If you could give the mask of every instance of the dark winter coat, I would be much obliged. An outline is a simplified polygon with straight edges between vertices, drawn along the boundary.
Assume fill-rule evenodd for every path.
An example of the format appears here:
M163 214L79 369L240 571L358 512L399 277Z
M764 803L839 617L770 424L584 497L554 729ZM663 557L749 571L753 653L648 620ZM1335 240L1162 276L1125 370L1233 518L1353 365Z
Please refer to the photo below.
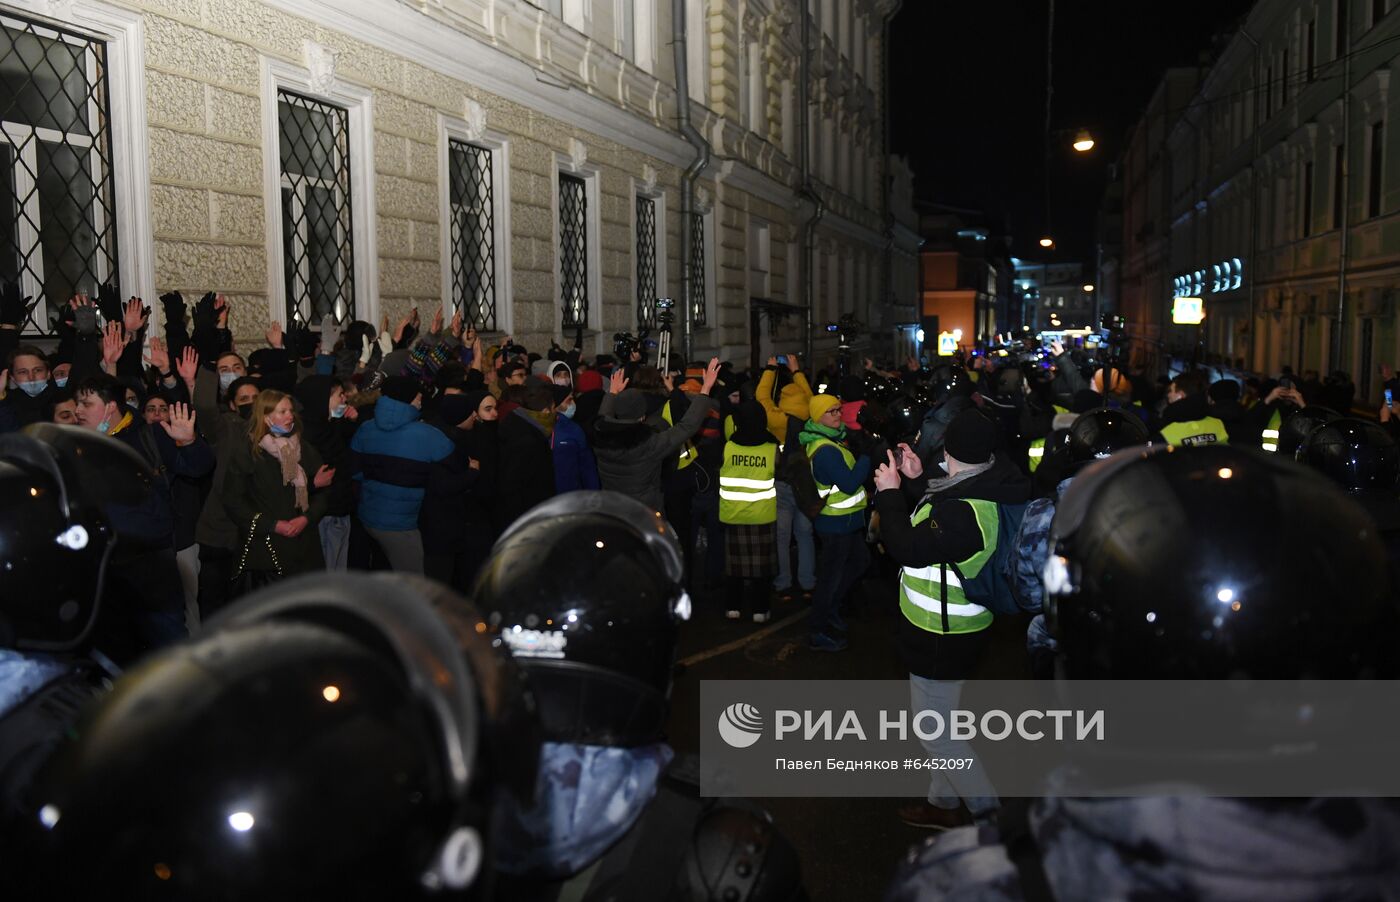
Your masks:
M223 503L240 536L234 555L234 566L256 571L279 571L284 576L314 571L325 567L317 523L326 514L327 492L317 490L311 483L322 462L314 447L302 440L300 465L306 475L309 507L305 512L295 506L295 487L283 482L280 462L265 450L253 447L248 439L221 448L229 460L222 492ZM290 538L275 534L275 525L280 520L291 520L305 515L309 523L298 536ZM248 554L245 562L243 554L246 547Z
M656 432L644 423L620 423L610 419L617 395L609 394L604 397L595 429L594 449L602 488L623 493L642 501L657 510L663 509L661 478L663 464L676 455L685 442L697 433L715 403L708 396L692 395L689 408L679 422L664 431Z
M358 512L360 520L365 526L386 531L408 531L417 529L422 500L429 480L430 464L442 460L454 451L453 443L437 429L420 421L420 411L412 405L383 396L376 402L374 419L359 426L351 442L353 476L362 483Z
M213 471L215 466L214 451L204 439L197 436L193 443L180 448L160 426L147 424L134 412L131 423L112 437L135 450L159 474L152 493L144 503L135 507L122 507L117 532L129 549L133 541L144 550L159 548L181 549L192 543L194 526L199 514L197 497L174 490L178 480L197 480Z
M503 528L536 505L554 496L556 481L550 436L521 409L514 409L510 414L500 417L498 429L500 444L499 483L496 518Z
M552 451L556 493L585 489L599 489L600 485L596 461L583 429L571 419L561 416L555 422Z
M350 465L350 444L358 425L357 421L344 418L332 418L329 414L329 396L339 382L331 376L309 376L296 385L293 394L302 407L303 441L313 445L324 463L336 470L332 484L325 489L327 496L326 516L346 516L354 512L353 478Z
M419 514L419 527L425 554L451 554L461 551L469 541L480 540L482 518L472 516L476 513L469 505L470 490L480 481L480 470L471 468L465 437L466 431L440 421L431 424L453 443L453 452L430 466L427 488Z

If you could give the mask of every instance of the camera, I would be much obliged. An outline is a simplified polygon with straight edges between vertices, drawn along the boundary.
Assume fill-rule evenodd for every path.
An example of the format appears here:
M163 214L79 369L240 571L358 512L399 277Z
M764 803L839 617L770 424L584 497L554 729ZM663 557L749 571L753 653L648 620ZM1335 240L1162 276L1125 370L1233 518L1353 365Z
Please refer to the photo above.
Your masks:
M659 311L672 309L675 305L675 301L674 298L655 298L655 308Z
M840 330L840 326L835 323L829 323L825 326L825 330L829 333L838 333Z

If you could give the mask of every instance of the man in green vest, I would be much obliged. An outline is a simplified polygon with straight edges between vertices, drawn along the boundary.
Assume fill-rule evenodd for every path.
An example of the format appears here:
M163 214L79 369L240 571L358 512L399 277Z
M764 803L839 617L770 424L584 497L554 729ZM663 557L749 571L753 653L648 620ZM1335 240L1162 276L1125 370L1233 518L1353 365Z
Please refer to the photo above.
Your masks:
M1186 446L1229 443L1225 425L1220 419L1211 415L1207 376L1204 371L1194 370L1181 373L1171 382L1167 396L1168 403L1161 416L1158 433L1164 442L1173 446Z
M894 453L876 470L874 506L879 514L882 544L901 569L896 642L910 677L913 711L936 710L947 720L950 711L957 709L963 681L972 676L986 645L993 612L965 596L961 580L975 578L992 557L999 539L998 504L1023 504L1029 499L1030 481L1000 448L1000 435L995 423L977 409L961 412L949 425L945 442L946 478L926 478L920 460L901 444L898 464ZM908 824L931 829L947 829L991 816L1000 802L979 763L968 771L934 771L926 800L899 809L898 816ZM946 735L922 743L930 757L972 757L971 747L949 741Z
M725 444L719 474L719 520L724 524L725 542L726 616L730 619L741 619L743 606L748 608L755 624L769 621L770 583L778 568L776 534L776 524L778 512L776 478L778 446L768 429L764 408L755 399L741 402L732 416L734 431Z
M869 552L865 543L865 512L867 501L864 485L873 465L868 457L854 455L848 447L846 429L841 419L841 401L831 394L817 394L809 401L809 418L798 437L810 463L813 480L825 504L813 524L821 545L818 563L817 585L809 618L809 648L820 651L841 651L847 647L847 639L836 634L846 630L838 610L839 604L864 573L869 564Z

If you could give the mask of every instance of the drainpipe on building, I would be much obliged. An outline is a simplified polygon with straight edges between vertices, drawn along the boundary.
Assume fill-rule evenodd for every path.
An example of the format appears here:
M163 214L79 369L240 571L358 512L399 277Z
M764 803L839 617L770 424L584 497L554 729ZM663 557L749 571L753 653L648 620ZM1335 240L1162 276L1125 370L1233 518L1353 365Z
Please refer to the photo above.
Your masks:
M817 225L825 211L825 204L812 185L810 153L810 93L811 13L802 3L800 32L801 52L799 63L799 95L798 102L800 111L799 138L800 153L799 158L801 182L796 195L799 202L808 201L813 205L813 213L800 225L803 253L804 337L805 365L815 371L813 356L814 326L814 302L815 234ZM683 0L672 0L678 6Z
M890 87L889 51L891 22L902 8L904 0L897 0L882 22L882 37L881 84L883 96L883 116L882 143L880 164L883 175L883 193L886 228L884 256L886 309L894 303L893 288L894 251L895 239L895 221L892 210L892 180L889 173L891 130L889 113L891 92ZM916 312L916 318L921 318L921 309ZM916 303L921 307L922 297ZM884 321L883 310L880 321Z
M1256 361L1255 349L1259 337L1257 333L1255 284L1258 267L1257 253L1258 247L1258 212L1260 144L1260 123L1255 122L1253 132L1253 150L1251 164L1250 199L1250 235L1248 257L1250 270L1248 294L1248 311L1249 337L1246 370L1255 373ZM1243 26L1239 32L1254 47L1254 69L1256 76L1256 91L1260 44ZM1253 109L1259 108L1256 100Z
M1349 243L1350 173L1349 158L1350 154L1351 68L1351 32L1348 26L1343 57L1344 64L1343 87L1342 141L1343 152L1341 185L1342 195L1340 230L1338 293L1336 316L1333 326L1329 367L1323 368L1324 372L1341 368L1343 360L1344 325L1345 321ZM1298 363L1298 372L1302 371L1301 359Z
M695 150L695 156L684 172L681 181L680 228L683 315L681 321L683 331L682 344L684 359L687 364L692 360L693 346L694 292L695 276L693 269L692 241L695 183L710 161L711 147L691 122L688 83L688 61L685 0L672 0L673 44L677 101L677 120L679 132Z

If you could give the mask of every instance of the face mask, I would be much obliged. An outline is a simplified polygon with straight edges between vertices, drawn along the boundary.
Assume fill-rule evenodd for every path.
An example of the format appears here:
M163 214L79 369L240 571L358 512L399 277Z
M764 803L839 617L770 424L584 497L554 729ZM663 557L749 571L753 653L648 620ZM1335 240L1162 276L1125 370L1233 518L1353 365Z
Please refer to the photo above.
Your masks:
M269 424L269 430L274 436L281 437L286 437L292 433L292 428L286 428L273 424Z
M65 377L57 378L56 377L55 381L58 388L64 388L68 383L69 379L66 375Z
M240 417L246 420L250 419L253 406L252 401L247 403L239 404L236 405L237 411Z
M235 373L219 373L219 383L221 391L226 391L228 388L239 376Z
M938 464L940 468L945 474L948 473L949 468L946 460L939 460Z
M133 401L127 401L126 404L132 411L136 412L140 412L140 406L137 402Z
M566 418L572 419L576 411L576 404L566 409L559 411L560 415Z
M18 383L19 388L31 397L36 397L44 391L48 383L45 381L39 381L27 381Z
M342 403L330 411L330 416L333 418L342 418L347 410L348 404Z
M110 431L111 426L108 420L105 419L97 425L97 431L100 433L105 434Z

